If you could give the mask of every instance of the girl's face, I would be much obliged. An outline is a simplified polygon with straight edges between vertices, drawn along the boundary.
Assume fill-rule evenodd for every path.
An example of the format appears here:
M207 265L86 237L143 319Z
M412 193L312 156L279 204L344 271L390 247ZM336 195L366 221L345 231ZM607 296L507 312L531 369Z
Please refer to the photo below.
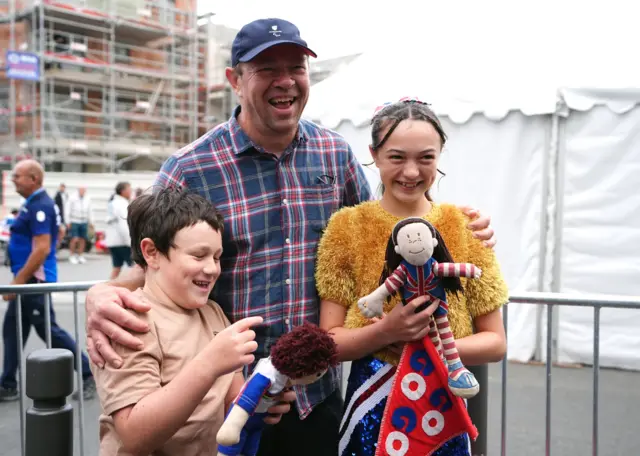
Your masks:
M376 151L371 151L375 163L379 170L381 180L385 190L382 198L390 211L395 208L406 209L413 207L420 207L426 200L425 194L435 182L442 145L441 139L437 131L431 123L421 120L408 119L400 122L381 148ZM381 139L385 135L388 129L383 129L380 134Z

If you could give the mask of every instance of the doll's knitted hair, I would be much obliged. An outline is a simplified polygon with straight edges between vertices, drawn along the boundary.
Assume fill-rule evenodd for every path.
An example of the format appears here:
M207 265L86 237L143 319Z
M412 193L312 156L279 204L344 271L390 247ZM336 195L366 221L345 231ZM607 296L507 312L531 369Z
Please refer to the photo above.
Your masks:
M422 223L427 226L438 244L434 249L432 257L439 263L454 262L453 258L447 248L443 238L431 223L419 217L410 217L402 220L395 225L388 242L385 258L385 264L379 282L381 286L386 280L395 270L400 264L403 258L394 250L397 242L398 233L400 229L412 223ZM456 293L463 290L459 277L445 277L440 279L445 290L451 292ZM392 298L389 295L388 301Z
M271 349L271 362L278 371L292 379L297 379L327 370L330 367L337 365L337 346L328 332L310 323L304 323L303 325L296 327L290 332L280 337Z

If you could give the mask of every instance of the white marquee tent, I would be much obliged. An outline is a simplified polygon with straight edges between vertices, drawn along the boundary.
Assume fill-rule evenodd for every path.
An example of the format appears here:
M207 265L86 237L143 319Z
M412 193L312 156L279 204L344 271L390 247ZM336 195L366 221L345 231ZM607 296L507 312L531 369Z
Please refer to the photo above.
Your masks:
M438 184L435 195L438 200L472 205L491 215L499 240L496 251L511 290L640 295L640 190L640 147L640 62L637 58L638 31L620 24L606 32L600 27L575 19L572 28L553 16L550 23L519 23L522 28L545 33L528 33L512 25L512 30L497 29L468 21L461 36L407 26L403 32L390 36L326 80L314 86L304 115L344 135L363 164L371 162L368 150L370 116L377 105L409 95L431 103L444 122L449 139L439 167L447 174ZM640 310L605 310L601 314L600 365L640 370ZM559 362L592 363L593 310L585 308L561 307L557 314L556 346ZM541 307L511 304L509 315L509 359L528 362L539 348L544 355L546 317ZM380 182L374 167L365 168L373 187Z

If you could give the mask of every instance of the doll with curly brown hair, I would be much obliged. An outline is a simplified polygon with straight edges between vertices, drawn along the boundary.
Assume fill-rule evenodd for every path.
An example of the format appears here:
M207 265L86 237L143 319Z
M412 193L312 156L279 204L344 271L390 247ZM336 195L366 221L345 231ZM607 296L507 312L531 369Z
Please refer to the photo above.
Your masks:
M267 411L275 402L275 397L285 389L295 385L311 384L324 375L329 368L337 365L337 347L331 336L324 330L310 323L305 323L278 339L271 349L270 356L259 361L251 375L234 401L217 435L218 449L218 456L254 456L257 452L262 430L265 424L263 419Z

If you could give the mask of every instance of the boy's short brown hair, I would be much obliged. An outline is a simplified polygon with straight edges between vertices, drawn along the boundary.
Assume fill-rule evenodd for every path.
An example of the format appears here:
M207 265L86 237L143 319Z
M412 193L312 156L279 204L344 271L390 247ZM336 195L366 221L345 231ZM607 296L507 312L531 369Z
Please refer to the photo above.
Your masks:
M222 235L223 231L223 217L211 202L198 194L181 189L171 187L161 189L152 193L138 196L128 207L128 224L130 228L132 259L145 269L147 265L140 247L141 241L146 238L151 239L159 252L167 257L171 247L175 247L174 240L176 233L183 228L195 225L200 222L205 222Z

